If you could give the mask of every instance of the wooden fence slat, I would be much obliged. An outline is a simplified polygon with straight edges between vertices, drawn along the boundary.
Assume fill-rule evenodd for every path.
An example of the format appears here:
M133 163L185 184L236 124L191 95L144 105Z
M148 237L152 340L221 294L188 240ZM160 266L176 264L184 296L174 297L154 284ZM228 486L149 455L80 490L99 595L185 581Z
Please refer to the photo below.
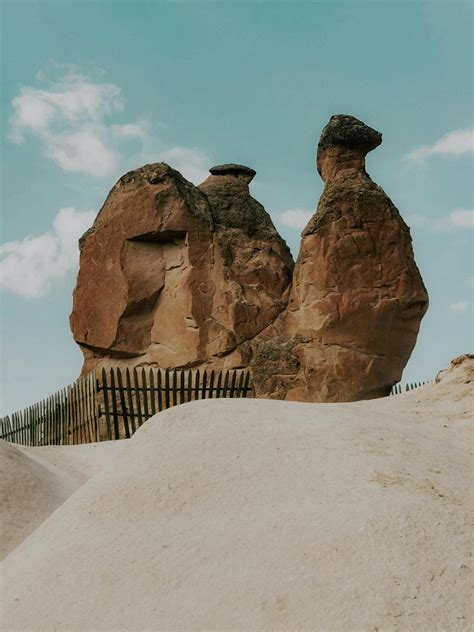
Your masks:
M68 422L69 430L69 444L74 446L75 442L75 434L74 411L74 402L73 385L68 386L68 414L69 418Z
M209 398L213 398L213 393L215 377L215 372L213 368L210 372L209 380L209 384L208 393Z
M131 433L134 434L136 430L135 421L134 408L134 404L131 386L131 381L129 368L126 368L125 376L128 399L129 412L130 416Z
M13 413L12 416L12 442L16 443L16 413Z
M180 402L182 405L185 401L185 373L183 367L180 372Z
M75 410L77 425L77 444L84 444L84 438L83 417L81 391L81 380L80 378L74 383L76 406Z
M76 427L76 444L79 444L83 442L81 422L80 413L80 400L79 385L77 381L73 384L74 392L74 411Z
M106 372L104 367L102 370L102 389L104 401L104 409L106 420L106 424L107 440L112 440L112 425L110 415L110 404L108 394L108 386Z
M140 427L143 423L142 405L141 400L141 391L139 383L138 373L136 367L133 370L133 377L135 394L136 400L137 412L137 416L138 426Z
M216 389L216 398L220 398L221 394L222 376L222 371L221 368L218 372L217 386Z
M118 408L116 395L115 376L114 371L111 367L110 372L110 385L111 391L112 411L112 415L114 439L120 439L118 420Z
M240 398L242 396L242 392L244 375L244 371L242 370L241 370L239 375L239 379L237 385L235 395L236 398Z
M199 369L198 369L195 374L194 394L194 399L197 400L199 399L200 376L200 372Z
M20 445L24 445L23 432L23 411L18 411L18 442Z
M178 404L178 399L177 378L177 370L175 369L173 370L172 379L172 399L173 403L172 405L174 406Z
M225 374L224 384L223 391L223 397L226 398L227 398L228 394L229 384L230 371L228 369Z
M36 429L37 427L37 446L42 446L43 444L44 433L43 414L43 403L41 400L37 405L37 413L38 415Z
M51 400L49 396L45 401L45 416L46 432L46 436L45 445L51 445L52 437L52 419Z
M65 424L67 441L67 445L71 445L73 440L72 433L72 428L71 405L71 387L70 385L65 388L64 394L65 398L65 410L66 422Z
M208 370L204 369L202 377L201 394L201 399L206 399L207 378L207 371Z
M130 432L129 428L128 419L127 409L125 401L125 396L122 379L121 370L120 368L117 368L117 379L119 394L120 401L122 412L122 421L126 439L127 438L130 438Z
M158 405L158 410L160 413L163 409L162 392L162 373L161 369L158 369L157 378L157 383Z
M147 384L145 370L143 367L142 372L142 383L144 404L144 408L145 422L150 417L149 413L148 400L148 395Z
M95 372L92 372L92 377L91 379L93 386L94 401L93 403L94 417L96 430L97 442L100 442L101 439L100 434L100 411L99 407L98 384L98 380Z
M95 440L95 434L92 423L91 398L91 391L90 374L88 374L83 378L82 389L84 401L85 421L86 435L88 443L93 443Z
M150 368L149 373L150 393L151 415L153 417L156 413L156 394L154 382L154 373L152 368Z
M63 394L62 390L57 393L58 413L58 422L59 426L58 437L58 441L59 445L64 445L64 415Z
M78 445L78 429L77 420L78 418L76 408L76 397L75 384L71 384L71 415L72 435L73 445Z
M91 442L95 442L98 441L98 433L97 422L95 412L96 397L95 392L95 388L96 380L94 371L91 371L88 375L89 408L90 430Z
M187 393L186 397L188 402L192 401L192 371L193 370L189 369L187 375Z
M236 386L237 372L235 369L233 371L230 389L230 392L229 397L233 398Z
M23 443L23 424L22 411L18 411L18 442L21 446Z
M248 396L247 395L249 388L250 376L250 372L247 372L246 375L244 383L243 392L243 396L244 398Z
M87 385L86 379L84 377L80 377L78 381L78 385L80 405L80 420L82 427L82 443L91 443L90 435L89 420L88 408Z
M170 407L170 386L169 373L169 369L167 368L165 372L165 409L171 408Z
M51 395L47 400L47 407L48 429L48 434L47 445L50 445L54 444L53 433L54 433L53 404L53 399Z

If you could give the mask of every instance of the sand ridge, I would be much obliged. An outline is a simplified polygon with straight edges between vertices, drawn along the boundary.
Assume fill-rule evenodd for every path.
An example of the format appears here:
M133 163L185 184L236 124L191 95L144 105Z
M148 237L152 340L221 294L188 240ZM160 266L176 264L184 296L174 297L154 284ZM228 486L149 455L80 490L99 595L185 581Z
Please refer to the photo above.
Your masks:
M43 522L54 511L87 480L98 472L124 448L122 441L72 446L50 446L33 448L13 444L0 440L0 560L7 555Z
M4 560L2 567L3 597L2 622L5 630L302 630L404 630L423 631L472 629L472 385L473 359L467 357L436 383L399 396L353 404L310 404L257 400L214 400L186 404L161 413L144 425L125 445L120 454L79 488Z

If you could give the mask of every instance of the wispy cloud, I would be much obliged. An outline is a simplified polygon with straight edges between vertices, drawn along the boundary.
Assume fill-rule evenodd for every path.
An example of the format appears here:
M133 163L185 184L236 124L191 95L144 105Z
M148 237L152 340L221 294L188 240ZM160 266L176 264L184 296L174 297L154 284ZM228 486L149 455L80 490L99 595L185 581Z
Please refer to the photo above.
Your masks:
M95 178L118 177L127 170L140 166L145 155L149 162L166 161L194 183L199 183L206 177L211 161L202 150L183 147L167 147L154 137L151 125L145 118L130 122L117 123L115 117L123 113L125 106L125 100L120 87L112 83L95 81L77 67L72 65L50 64L56 75L54 79L49 79L49 67L37 74L38 86L23 86L18 95L13 98L9 137L12 142L22 144L29 138L36 138L41 144L44 155L56 163L63 171L85 174Z
M65 171L83 173L96 177L108 176L116 172L124 143L133 140L142 142L146 133L146 125L141 121L119 125L110 123L109 119L124 109L124 101L119 87L111 83L96 83L73 66L63 68L64 74L55 80L48 80L45 71L38 74L42 87L23 86L18 94L12 101L13 113L10 122L10 140L15 143L23 143L29 135L35 137L42 143L44 154Z
M409 226L414 227L425 228L437 232L443 232L458 229L474 229L474 210L468 209L455 209L447 214L446 218L434 218L421 214L412 214L406 216L406 220Z
M0 287L18 295L28 298L36 298L44 295L48 289L52 281L65 277L67 273L77 267L79 259L78 239L93 223L96 214L92 210L81 212L71 208L63 208L56 214L51 231L34 237L29 236L20 241L13 241L7 242L0 246Z
M298 208L290 209L283 212L278 215L278 219L279 223L293 229L300 229L304 228L313 214L313 212Z
M450 304L448 307L450 310L458 313L462 313L466 312L468 306L467 302L463 301L458 301L458 302Z
M160 160L169 163L173 168L177 170L187 179L195 184L199 184L209 176L209 168L212 166L209 158L206 153L196 148L173 147L163 150L160 154Z
M474 128L467 128L450 132L443 136L432 144L423 145L408 152L403 158L406 161L411 161L421 165L425 163L427 159L433 156L450 157L473 153L474 151Z

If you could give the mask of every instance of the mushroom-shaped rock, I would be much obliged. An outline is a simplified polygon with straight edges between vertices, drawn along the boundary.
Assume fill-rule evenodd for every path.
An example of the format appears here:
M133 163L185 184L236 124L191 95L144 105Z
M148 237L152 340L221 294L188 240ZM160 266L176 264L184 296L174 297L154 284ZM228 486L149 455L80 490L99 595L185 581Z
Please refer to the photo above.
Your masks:
M93 225L80 240L81 257L70 322L74 337L84 354L83 372L112 367L157 366L163 368L208 366L213 367L243 367L248 363L248 352L242 354L240 346L270 324L287 305L293 264L288 248L277 232L264 208L249 195L248 184L255 172L249 168L224 164L199 188L186 180L180 173L163 163L154 163L127 173L117 183L109 194Z
M428 307L428 296L414 258L409 229L391 201L381 188L371 180L365 169L365 154L381 143L381 134L352 116L335 115L323 130L317 152L317 168L326 184L316 211L303 232L299 255L295 268L289 306L278 330L280 354L274 364L269 362L276 339L263 338L255 345L254 372L258 392L274 392L276 396L305 401L348 401L388 395L393 384L398 382L415 344L421 320Z
M211 175L198 187L208 198L215 227L214 244L216 292L213 315L226 325L229 335L229 344L241 343L251 339L275 320L287 305L294 263L288 247L277 231L264 207L250 195L249 184L256 173L252 168L234 164L224 164L210 168Z

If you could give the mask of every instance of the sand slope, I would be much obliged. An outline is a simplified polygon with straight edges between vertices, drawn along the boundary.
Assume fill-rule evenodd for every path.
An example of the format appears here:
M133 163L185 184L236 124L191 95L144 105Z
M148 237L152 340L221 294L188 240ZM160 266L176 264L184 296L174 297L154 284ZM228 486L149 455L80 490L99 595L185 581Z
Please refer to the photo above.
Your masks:
M472 629L470 533L472 529L471 401L472 359L454 365L440 382L400 396L353 404L306 404L253 400L217 400L187 404L162 413L146 424L107 467L83 485L5 560L2 567L4 630L257 630L404 630L423 631Z
M109 442L105 443L63 447L55 446L32 448L14 445L0 439L0 558L1 560L29 535L56 509L89 478L94 475L122 450L123 442Z

